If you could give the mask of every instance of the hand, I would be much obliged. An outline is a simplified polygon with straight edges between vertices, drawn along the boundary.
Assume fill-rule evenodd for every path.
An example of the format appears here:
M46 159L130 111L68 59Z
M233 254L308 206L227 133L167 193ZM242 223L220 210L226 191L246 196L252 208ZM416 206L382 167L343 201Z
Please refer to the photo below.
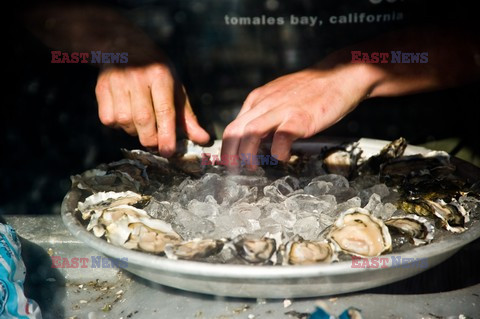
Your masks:
M314 68L308 69L281 77L251 92L245 101L240 112L235 120L225 128L223 137L222 156L246 154L256 154L262 140L273 133L273 138L271 154L276 156L281 161L287 161L290 157L291 144L297 139L310 137L334 124L355 108L371 91L380 78L378 71L364 64L346 64L327 70L323 70ZM248 166L254 169L254 164Z
M170 157L175 151L176 138L175 133L176 122L181 124L188 138L194 142L201 144L208 143L209 135L199 124L193 112L184 87L175 80L169 67L161 63L155 63L144 66L119 68L113 67L102 70L99 75L96 87L96 95L98 103L100 120L104 125L121 128L131 135L138 135L141 144L148 148L157 148L161 156Z

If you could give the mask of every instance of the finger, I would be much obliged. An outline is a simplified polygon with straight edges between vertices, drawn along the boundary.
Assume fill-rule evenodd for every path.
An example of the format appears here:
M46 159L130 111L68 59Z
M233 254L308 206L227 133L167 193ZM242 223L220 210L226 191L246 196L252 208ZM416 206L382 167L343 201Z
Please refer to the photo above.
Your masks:
M271 155L275 157L278 160L284 162L288 161L290 158L290 152L293 142L302 136L302 135L297 132L289 126L288 122L280 125L274 135L272 143L271 151Z
M151 90L157 126L157 132L158 148L161 155L167 157L171 156L175 151L175 143L176 139L175 132L175 118L174 95L174 90L173 79L169 76L164 76L153 81Z
M131 100L133 121L141 144L147 148L158 147L156 119L149 87L134 79L131 80L134 86L130 94Z
M264 103L263 105L252 108L247 112L239 116L225 128L223 136L222 147L221 152L222 156L237 155L239 154L240 141L244 135L244 130L246 125L254 119L262 116L270 111L276 104L274 103Z
M272 95L279 93L281 93L277 96L283 97L284 93L278 90L276 85L272 85L273 81L255 89L249 94L244 102L240 111L237 117L238 117L246 113L252 109L257 107L260 105L264 105L266 100L272 98ZM275 100L279 100L276 97Z
M183 128L188 138L194 142L200 144L206 144L210 139L209 134L200 126L196 117L193 111L189 100L183 87L178 90L179 97L177 100L180 104L178 109L179 111L178 117L181 122Z
M133 122L132 115L130 100L130 96L127 88L127 84L123 71L118 71L111 74L110 79L110 87L112 95L112 100L114 109L115 123L116 126L120 127L130 135L135 135L137 134L135 126Z
M300 138L310 137L316 133L315 123L313 117L307 112L298 109L293 111L287 112L288 116L285 117L283 122L278 127L273 138L271 150L271 154L279 160L284 162L289 160L291 147L294 141Z
M115 122L115 118L112 97L109 83L106 72L103 72L99 75L95 89L95 92L98 105L98 113L101 123L107 126L114 126Z
M268 134L276 129L282 122L284 118L282 112L275 112L264 114L249 122L245 127L244 132L241 138L239 147L238 154L241 158L246 156L252 159L256 156L258 149L263 138L265 138ZM255 162L250 162L247 166L248 168L253 169L257 166Z
M259 88L256 89L250 92L245 100L239 113L237 116L238 117L244 114L251 109L253 104L254 104L257 99L258 95L261 94Z

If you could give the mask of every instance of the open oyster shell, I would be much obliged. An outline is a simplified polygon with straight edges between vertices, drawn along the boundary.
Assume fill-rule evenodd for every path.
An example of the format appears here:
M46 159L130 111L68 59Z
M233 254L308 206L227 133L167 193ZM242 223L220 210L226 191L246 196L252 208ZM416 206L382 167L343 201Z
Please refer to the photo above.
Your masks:
M351 208L344 212L335 222L326 237L335 245L337 251L342 251L354 255L362 257L368 257L377 256L392 249L392 242L390 234L387 227L383 221L371 215L369 211L361 208Z
M168 258L173 259L182 259L193 260L201 258L206 258L210 256L218 254L223 248L226 240L222 240L206 239L197 238L192 240L183 242L176 244L170 244L165 247L165 253Z
M283 265L305 265L319 263L329 263L335 260L338 260L334 247L327 241L313 241L305 240L300 236L297 235L286 244L283 253Z
M434 236L435 228L433 224L429 222L426 218L414 214L410 214L405 216L398 216L392 217L384 222L389 228L402 234L408 237L412 242L416 246L430 243Z
M424 216L431 216L436 218L439 222L440 226L453 233L460 233L466 230L465 224L470 221L469 213L463 206L459 204L457 200L454 198L448 203L442 199L413 198L409 197L399 205L406 212Z
M280 234L271 235L267 233L265 236L259 239L251 238L241 235L235 238L232 242L235 249L239 257L246 261L250 263L258 264L267 263L275 264L277 261L277 257L276 253L281 243Z
M90 219L86 230L93 230L94 235L98 237L105 236L108 242L118 246L122 246L131 249L136 249L154 253L163 253L166 244L171 243L178 243L183 239L172 229L171 225L159 219L151 218L144 210L131 206L149 198L133 192L100 192L87 197L85 201L78 204L78 208L81 213L84 220Z

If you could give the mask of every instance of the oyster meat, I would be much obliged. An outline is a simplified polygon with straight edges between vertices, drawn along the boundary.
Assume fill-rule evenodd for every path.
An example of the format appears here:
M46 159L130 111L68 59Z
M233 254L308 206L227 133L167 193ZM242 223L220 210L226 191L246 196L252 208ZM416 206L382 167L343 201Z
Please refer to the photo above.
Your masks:
M343 176L347 178L351 178L355 174L357 167L358 162L362 153L361 149L357 147L357 144L350 144L345 147L339 147L331 148L325 151L323 157L323 166L326 171L331 174L335 174Z
M391 250L392 246L392 242L390 234L387 227L383 221L371 215L369 211L361 208L351 208L346 211L336 220L328 234L327 238L333 242L338 251L343 251L350 254L362 257L369 257L378 256L383 253Z
M414 214L408 214L410 215L392 217L384 222L388 228L408 237L412 242L416 246L430 243L434 236L434 225L425 218Z
M286 244L283 254L283 265L305 265L319 263L329 263L338 259L334 250L330 243L327 241L313 241L305 240L300 236L296 235L293 239Z
M204 258L218 254L222 250L224 246L225 240L221 240L205 239L197 238L192 240L183 242L178 244L170 244L165 247L165 253L168 258L173 259L181 259L192 260Z
M120 193L110 192L105 193L96 193L86 198L85 201L78 204L78 208L81 213L84 220L90 219L86 230L93 230L94 235L98 237L105 236L108 242L118 246L122 246L131 249L137 249L153 253L163 253L164 248L167 243L176 243L182 240L180 236L172 229L171 225L161 220L152 218L143 210L132 206L143 200L147 200L150 198L133 192L124 192Z
M258 264L265 263L271 263L275 264L276 262L277 240L267 235L259 239L255 239L249 238L241 235L233 240L233 244L238 255L244 260L250 263Z
M121 205L134 205L143 200L147 200L150 198L147 196L143 196L137 193L131 191L121 192L115 192L111 191L109 192L99 192L92 195L86 198L84 202L79 202L77 207L82 215L82 219L86 220L95 212L100 212L107 208L109 208Z
M444 199L431 199L410 197L400 203L400 208L409 213L425 216L434 216L438 219L441 226L447 230L454 233L460 233L466 230L465 224L469 222L470 219L469 214L462 205L460 205L454 197L448 204Z

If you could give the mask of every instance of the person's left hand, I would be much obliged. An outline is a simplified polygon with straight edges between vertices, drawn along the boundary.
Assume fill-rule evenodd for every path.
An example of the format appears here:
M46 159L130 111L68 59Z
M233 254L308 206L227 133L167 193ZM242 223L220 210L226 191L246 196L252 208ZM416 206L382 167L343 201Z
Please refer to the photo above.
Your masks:
M377 72L364 64L348 64L328 70L308 69L281 77L251 92L245 101L240 112L235 120L226 127L223 136L222 156L249 154L255 155L262 140L273 133L273 139L271 153L281 161L287 161L290 157L291 144L297 139L310 137L334 124L356 107L360 101L366 97L380 79ZM255 165L248 165L251 169Z

